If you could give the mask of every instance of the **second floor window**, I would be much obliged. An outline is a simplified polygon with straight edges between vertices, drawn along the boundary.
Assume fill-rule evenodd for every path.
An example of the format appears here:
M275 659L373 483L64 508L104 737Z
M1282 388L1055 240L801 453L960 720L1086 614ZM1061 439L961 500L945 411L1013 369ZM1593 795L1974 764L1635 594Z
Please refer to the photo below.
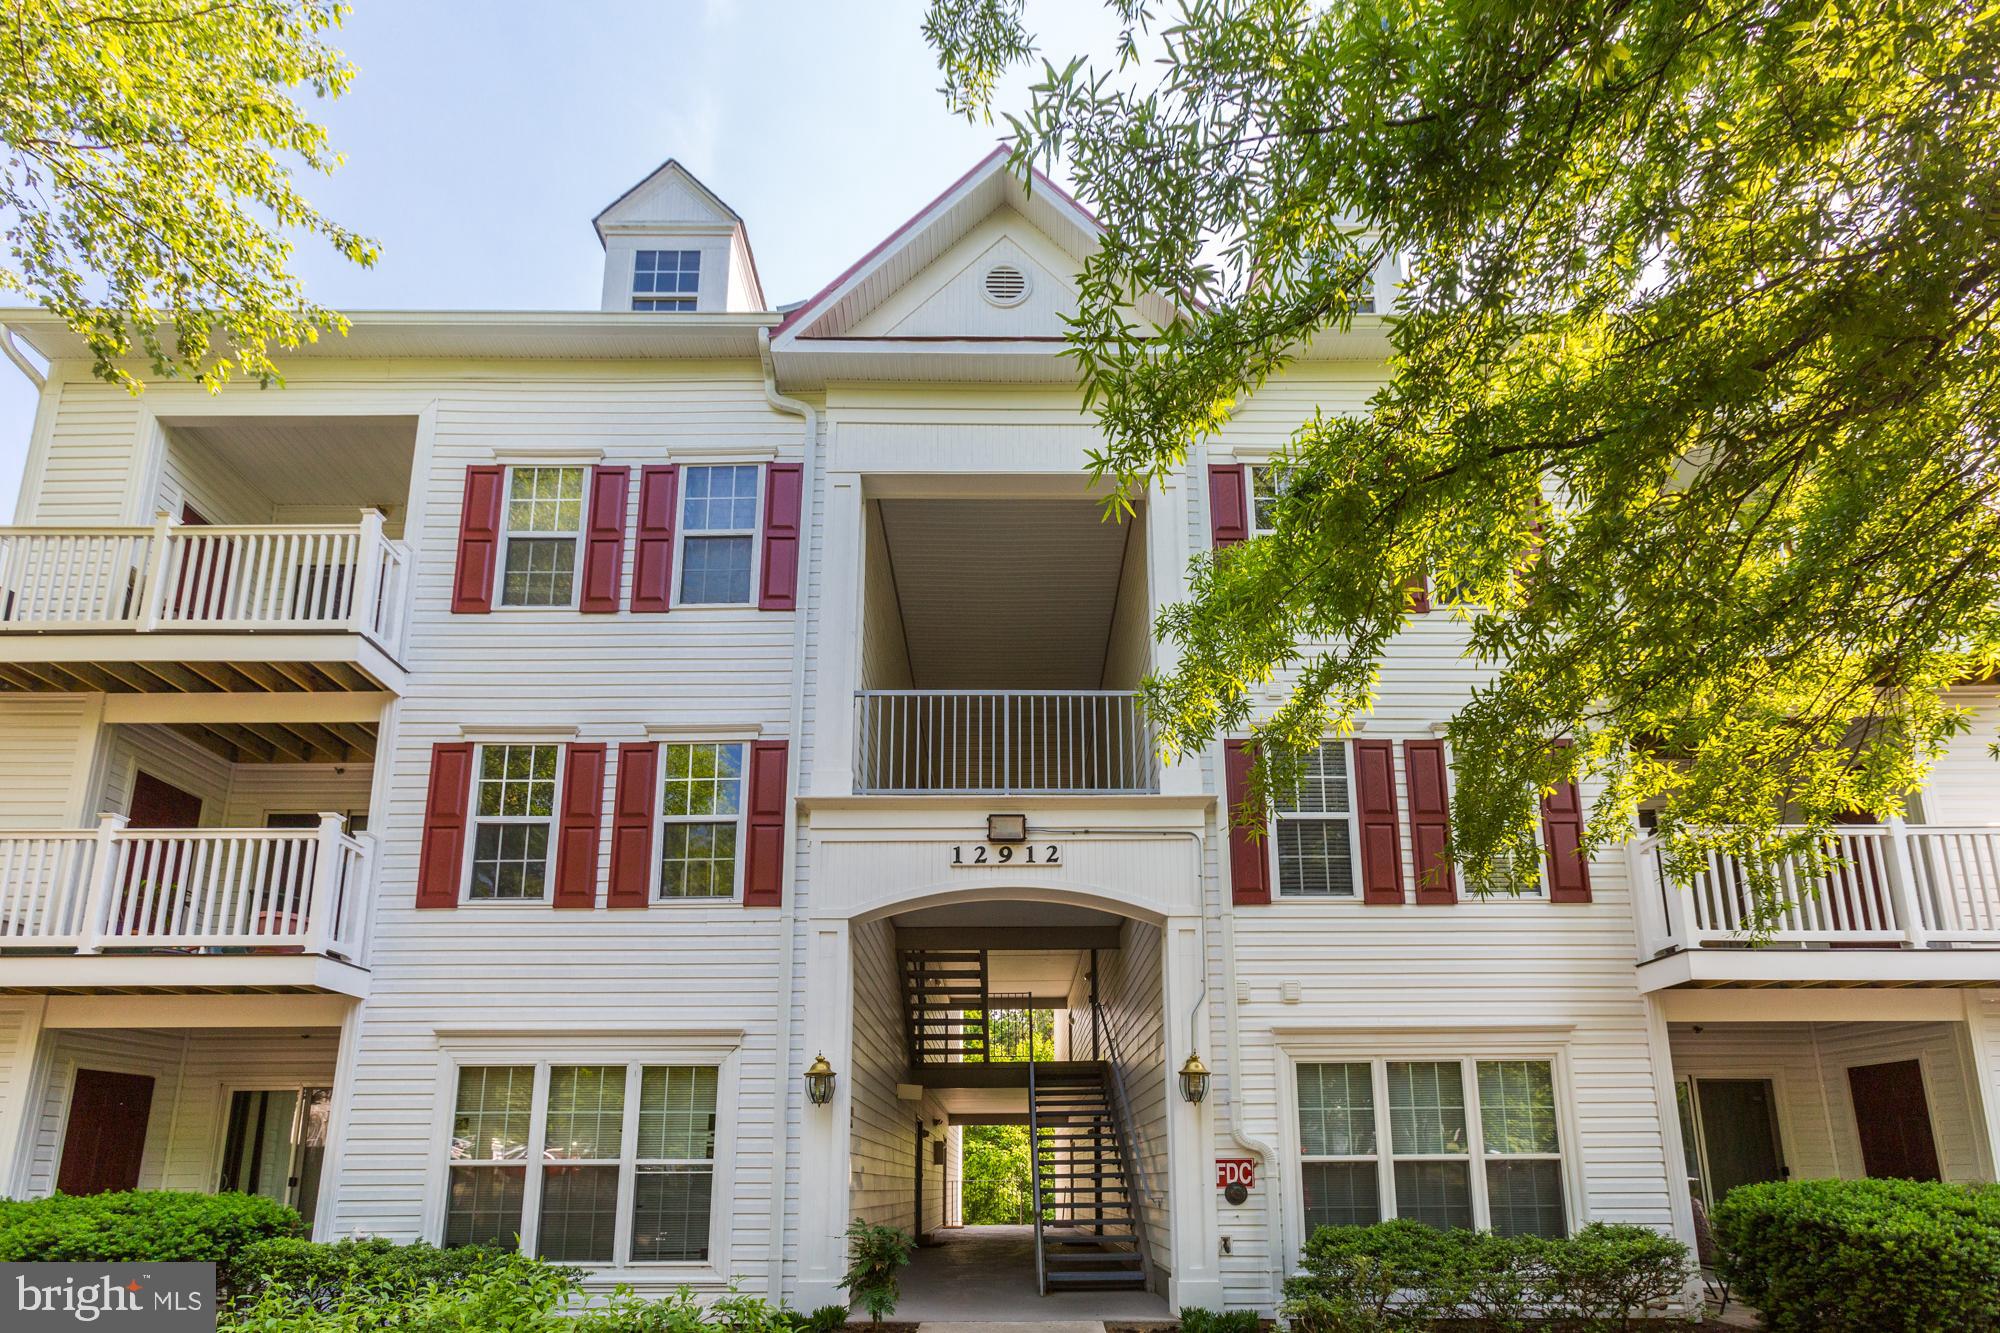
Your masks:
M505 549L500 603L506 607L566 607L574 604L577 561L584 516L585 469L581 467L535 466L509 468L505 524Z
M1250 536L1260 536L1275 530L1275 502L1284 493L1285 475L1284 470L1273 464L1260 464L1251 466L1251 489Z
M700 898L732 898L735 893L745 746L740 742L701 742L665 744L659 897L663 899Z
M560 746L553 744L492 744L479 747L474 813L473 853L467 897L473 901L537 901L545 899L548 881Z
M752 601L752 576L761 469L760 465L693 465L683 469L682 536L680 603L687 604L744 605Z
M640 250L635 257L632 309L636 311L653 312L690 312L696 309L700 270L700 252L696 250Z
M1346 741L1337 739L1325 741L1308 759L1292 798L1276 802L1274 839L1280 897L1354 897L1357 893L1355 821Z

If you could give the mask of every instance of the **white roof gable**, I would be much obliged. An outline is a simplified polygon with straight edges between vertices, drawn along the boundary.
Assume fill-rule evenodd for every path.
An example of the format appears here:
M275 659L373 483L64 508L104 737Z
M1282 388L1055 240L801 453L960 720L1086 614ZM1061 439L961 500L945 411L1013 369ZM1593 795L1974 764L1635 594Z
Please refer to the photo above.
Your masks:
M741 228L743 222L737 213L674 159L669 159L600 212L592 221L601 241L609 231L640 230L651 231L691 225L699 227L723 226Z
M1010 207L1003 207L986 218L904 285L855 320L847 336L911 338L1060 338L1065 331L1064 316L1075 314L1075 260ZM1021 275L1026 292L1016 301L999 301L987 292L987 276L1002 268Z

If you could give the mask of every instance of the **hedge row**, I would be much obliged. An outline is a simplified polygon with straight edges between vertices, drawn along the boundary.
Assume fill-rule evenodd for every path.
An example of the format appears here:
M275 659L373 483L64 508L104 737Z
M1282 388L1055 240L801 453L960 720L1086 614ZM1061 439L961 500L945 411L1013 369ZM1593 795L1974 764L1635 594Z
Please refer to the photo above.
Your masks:
M1442 1320L1475 1319L1499 1333L1556 1323L1583 1333L1627 1329L1637 1319L1662 1311L1683 1294L1690 1273L1686 1248L1645 1227L1594 1224L1564 1238L1510 1237L1468 1230L1438 1230L1414 1221L1397 1220L1366 1227L1317 1229L1307 1242L1302 1274L1286 1281L1283 1314L1294 1333L1376 1333L1388 1330L1425 1330Z

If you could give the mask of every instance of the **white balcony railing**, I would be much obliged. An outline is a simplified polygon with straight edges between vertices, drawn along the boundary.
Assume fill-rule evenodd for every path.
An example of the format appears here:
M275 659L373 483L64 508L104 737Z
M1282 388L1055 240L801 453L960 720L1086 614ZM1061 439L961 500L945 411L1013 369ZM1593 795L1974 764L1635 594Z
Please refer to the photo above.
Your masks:
M324 815L316 829L132 829L118 816L106 816L96 831L0 832L0 962L8 951L107 953L129 950L310 953L360 962L365 941L371 840L343 833L340 815Z
M384 536L381 514L367 510L358 524L343 526L186 526L164 518L152 526L84 528L0 527L0 633L103 631L345 631L365 635L392 656L396 650L408 557L405 546Z
M1735 858L1714 854L1688 884L1667 880L1657 839L1647 838L1631 844L1642 962L1669 952L1716 947L1862 945L1915 948L1973 945L2000 947L2000 826L1909 825L1899 820L1884 825L1846 826L1829 835L1816 855L1772 856L1758 865L1777 887L1776 910L1757 936L1750 866Z
M1131 691L888 691L860 691L856 697L856 789L860 794L1035 793L1150 793L1158 790L1158 768L1151 731Z

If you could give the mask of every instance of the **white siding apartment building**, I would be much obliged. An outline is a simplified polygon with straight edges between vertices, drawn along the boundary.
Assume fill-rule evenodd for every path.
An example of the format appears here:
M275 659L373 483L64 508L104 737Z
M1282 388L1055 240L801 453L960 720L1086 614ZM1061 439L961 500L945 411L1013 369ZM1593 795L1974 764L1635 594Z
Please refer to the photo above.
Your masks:
M1898 823L1844 828L1845 868L1813 887L1765 947L1743 947L1738 869L1665 885L1645 840L1578 859L1578 792L1555 792L1543 810L1549 889L1538 897L1474 896L1441 859L1453 779L1439 728L1480 677L1448 610L1418 611L1384 667L1379 705L1253 841L1228 825L1246 757L1237 743L1170 765L1156 759L1132 692L1166 652L1147 632L1196 552L1256 535L1259 469L1312 410L1353 411L1386 373L1380 320L1322 338L1123 524L1102 522L1084 468L1096 440L1060 340L1094 222L1048 181L1023 189L996 152L802 305L772 309L737 214L671 161L595 219L607 259L601 311L356 314L351 334L289 356L284 389L153 384L137 398L92 378L82 344L35 311L3 318L49 362L15 527L0 529L0 1195L143 1187L258 1190L296 1203L320 1235L512 1243L645 1289L741 1287L810 1307L834 1300L851 1216L935 1231L956 1221L961 1125L1032 1120L1061 1210L1019 1288L1150 1286L1174 1305L1272 1307L1311 1227L1397 1216L1518 1231L1625 1220L1693 1237L1697 1212L1734 1183L1783 1175L1993 1178L2000 1130L2000 776L1984 750L2000 719L1992 686L1965 691L1976 723ZM995 1015L1052 1012L1055 1060L1009 1061ZM1174 1074L1195 1053L1215 1074L1205 1100L1184 1098ZM825 1105L807 1096L806 1069L822 1054L836 1077Z

